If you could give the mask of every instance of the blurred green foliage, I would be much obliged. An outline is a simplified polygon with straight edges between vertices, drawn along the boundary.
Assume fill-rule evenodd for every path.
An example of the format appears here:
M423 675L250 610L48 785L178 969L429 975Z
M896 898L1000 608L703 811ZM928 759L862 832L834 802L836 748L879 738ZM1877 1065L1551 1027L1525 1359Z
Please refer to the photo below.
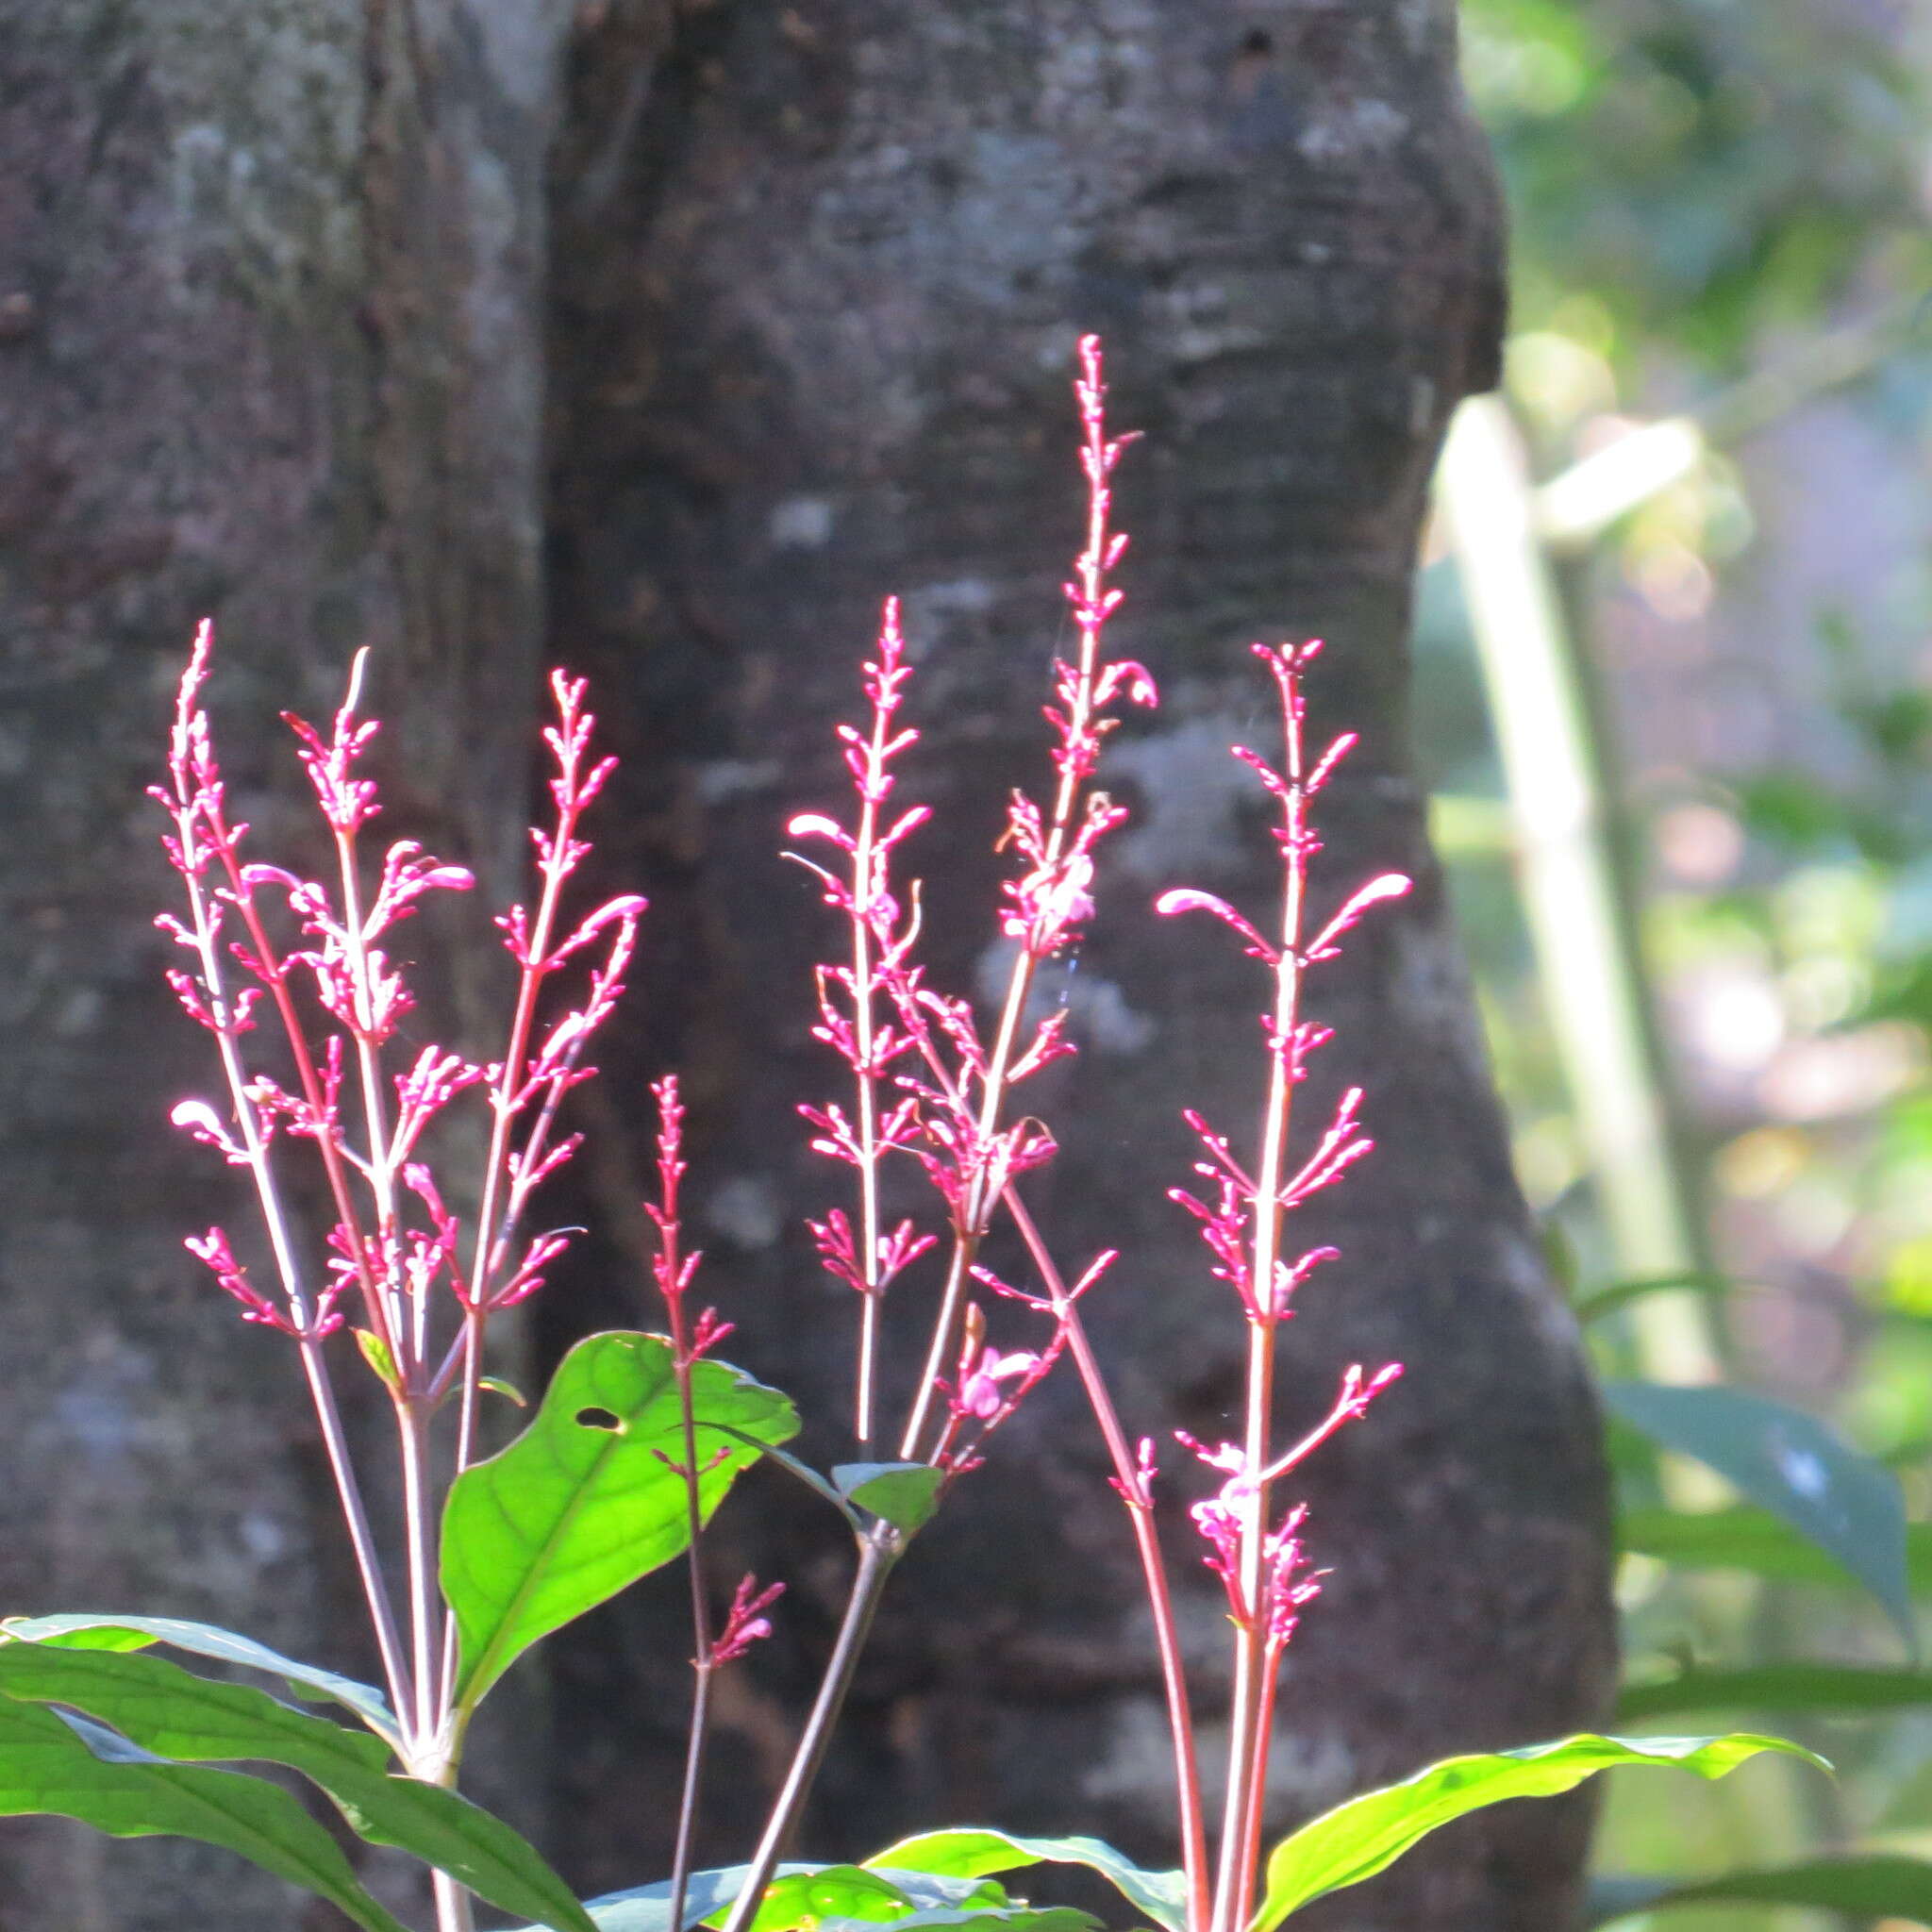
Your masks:
M1705 458L1560 566L1573 626L1602 692L1606 758L1648 973L1727 1292L1712 1300L1735 1375L1809 1408L1899 1474L1910 1512L1915 1589L1932 1513L1932 8L1886 0L1463 0L1464 75L1502 162L1513 217L1513 325L1508 384L1542 477L1555 476L1636 423L1690 411L1710 430ZM1654 1448L1620 1427L1613 1447L1630 1529L1621 1576L1631 1681L1652 1687L1720 1671L1741 1698L1805 1682L1811 1701L1723 1710L1804 1739L1845 1773L1824 1804L1765 1767L1727 1787L1661 1798L1636 1779L1613 1793L1602 1842L1607 1870L1683 1877L1845 1850L1932 1857L1932 1721L1920 1678L1901 1678L1895 1713L1875 1680L1805 1674L1807 1665L1899 1670L1907 1661L1882 1616L1768 1518L1733 1510L1701 1527L1670 1506ZM1615 1282L1514 892L1508 816L1452 565L1426 572L1417 626L1419 749L1529 1193L1576 1257L1582 1294ZM1766 541L1774 493L1849 543L1880 522L1927 533L1899 591L1804 601L1805 577ZM1857 502L1806 497L1807 438L1834 430L1869 452ZM1719 1932L1874 1923L1738 1904L1703 1907L1683 1922ZM1607 1373L1629 1374L1629 1303L1591 1328ZM1761 649L1710 674L1707 641L1766 627ZM1665 709L1716 708L1695 758ZM1834 1714L1823 1688L1837 1680L1868 1707ZM1752 731L1724 732L1724 689Z

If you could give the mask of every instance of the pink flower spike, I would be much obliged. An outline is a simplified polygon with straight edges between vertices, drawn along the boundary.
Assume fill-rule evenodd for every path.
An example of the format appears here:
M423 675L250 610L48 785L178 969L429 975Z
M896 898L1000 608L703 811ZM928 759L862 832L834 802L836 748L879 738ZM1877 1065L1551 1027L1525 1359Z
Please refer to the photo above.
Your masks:
M1247 920L1224 900L1213 894L1193 889L1175 889L1160 894L1155 902L1155 911L1162 917L1172 917L1191 911L1207 911L1248 941L1248 952L1273 965L1278 963L1280 955Z

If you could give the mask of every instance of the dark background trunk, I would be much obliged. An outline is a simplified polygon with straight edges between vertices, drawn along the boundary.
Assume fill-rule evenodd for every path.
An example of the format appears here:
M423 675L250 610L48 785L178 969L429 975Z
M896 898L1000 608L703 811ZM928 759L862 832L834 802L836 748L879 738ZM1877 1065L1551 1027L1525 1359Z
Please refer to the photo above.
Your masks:
M1317 1554L1336 1570L1292 1656L1275 1765L1282 1823L1449 1749L1549 1735L1600 1715L1611 1670L1595 1409L1516 1191L1408 767L1403 639L1424 485L1449 408L1491 375L1501 312L1498 221L1485 158L1457 93L1448 6L946 0L551 5L0 4L5 577L10 1050L0 1092L8 1607L145 1607L222 1617L297 1652L363 1664L304 1417L272 1341L233 1323L175 1244L231 1207L220 1180L158 1131L167 1102L208 1080L198 1037L165 1012L144 912L166 890L139 798L192 620L212 610L227 638L221 700L258 821L286 822L264 722L278 703L326 709L355 642L378 644L377 702L400 743L391 821L503 881L515 860L546 523L553 654L589 675L626 774L604 826L606 877L655 897L639 1003L604 1058L596 1159L555 1216L594 1223L573 1277L541 1307L545 1355L586 1325L636 1321L646 1074L685 1068L711 1293L744 1325L732 1349L817 1413L813 1454L840 1454L853 1308L816 1274L796 1227L830 1179L793 1130L793 1103L837 1087L808 1031L807 964L834 942L807 882L773 857L785 813L838 796L830 737L887 591L906 595L925 737L907 782L941 808L916 861L933 885L935 957L963 988L984 962L1003 791L1041 771L1041 700L1079 518L1067 387L1078 330L1107 334L1117 425L1148 431L1121 481L1133 550L1116 642L1162 680L1163 709L1119 741L1107 781L1134 808L1070 988L1087 1051L1033 1099L1066 1144L1039 1203L1062 1254L1126 1250L1092 1317L1132 1430L1225 1430L1241 1327L1163 1189L1187 1173L1184 1100L1240 1132L1258 1091L1257 970L1214 936L1153 921L1152 893L1181 880L1263 904L1274 890L1261 813L1224 745L1274 729L1248 638L1324 632L1316 719L1366 740L1330 800L1320 897L1389 865L1422 881L1319 989L1339 1036L1313 1085L1360 1080L1378 1149L1310 1230L1345 1247L1290 1332L1283 1418L1324 1405L1344 1361L1402 1357L1410 1375L1310 1476ZM1071 1380L1048 1386L898 1576L808 1836L826 1854L955 1817L1099 1832L1171 1858L1154 1673L1121 1518ZM688 1645L669 1590L642 1591L554 1645L553 1847L587 1889L638 1882L664 1867ZM779 1640L727 1682L708 1852L737 1852L837 1609L839 1540L758 1481L721 1523L721 1559L791 1578ZM7 1824L0 1917L22 1931L256 1926L286 1916L275 1887L184 1852ZM1584 1818L1550 1808L1479 1822L1309 1924L1424 1932L1562 1924ZM1224 1625L1177 1514L1192 1480L1170 1452L1174 1560L1211 1709ZM520 1750L523 1791L472 1782L534 1822L539 1754ZM551 484L543 508L536 401L548 370ZM894 1347L909 1356L924 1290L908 1285Z

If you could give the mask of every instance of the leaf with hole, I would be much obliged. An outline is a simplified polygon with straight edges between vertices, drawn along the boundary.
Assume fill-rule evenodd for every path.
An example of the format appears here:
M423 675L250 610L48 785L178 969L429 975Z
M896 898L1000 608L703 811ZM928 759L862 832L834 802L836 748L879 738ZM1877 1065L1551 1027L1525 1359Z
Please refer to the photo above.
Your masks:
M0 1646L0 1692L9 1699L67 1706L108 1725L142 1750L171 1761L263 1760L298 1770L332 1797L353 1829L373 1842L396 1846L453 1875L493 1905L526 1917L546 1918L573 1932L592 1932L572 1891L516 1832L453 1791L390 1772L391 1752L380 1740L289 1707L250 1686L208 1682L156 1656L54 1647L24 1642Z
M682 1553L690 1540L682 1422L671 1347L660 1336L608 1332L579 1341L559 1365L533 1420L505 1450L465 1471L452 1487L442 1524L441 1575L460 1637L456 1704L467 1713L527 1646ZM798 1431L798 1418L789 1398L721 1361L693 1363L691 1373L701 1514L706 1520L764 1443L783 1443Z
M1673 1387L1631 1381L1606 1384L1605 1398L1615 1414L1662 1445L1705 1463L1830 1556L1861 1582L1883 1607L1910 1652L1916 1654L1917 1636L1907 1578L1906 1515L1898 1480L1885 1466L1853 1449L1812 1416L1750 1392L1720 1386Z
M1721 1737L1624 1739L1584 1734L1551 1742L1500 1752L1457 1757L1427 1767L1399 1784L1357 1796L1309 1823L1277 1845L1268 1860L1265 1896L1248 1932L1270 1932L1308 1901L1375 1876L1428 1834L1466 1813L1511 1799L1557 1795L1599 1772L1623 1766L1676 1767L1716 1779L1760 1752L1784 1753L1829 1770L1824 1759L1787 1740L1743 1733Z
M360 1886L341 1849L290 1794L251 1775L168 1762L81 1718L69 1719L37 1704L0 1697L0 1816L49 1815L75 1819L116 1837L174 1836L220 1846L331 1902L366 1932L405 1932L405 1928Z

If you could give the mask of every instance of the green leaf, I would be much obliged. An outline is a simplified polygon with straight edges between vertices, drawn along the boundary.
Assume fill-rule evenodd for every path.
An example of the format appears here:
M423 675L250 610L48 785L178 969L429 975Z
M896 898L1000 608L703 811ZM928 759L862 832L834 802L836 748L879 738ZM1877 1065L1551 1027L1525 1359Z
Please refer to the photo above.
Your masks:
M351 1331L364 1359L391 1394L400 1394L402 1382L391 1347L382 1338L372 1331L358 1327Z
M934 1515L945 1474L926 1464L912 1462L863 1462L836 1465L830 1473L840 1494L908 1535L923 1527Z
M1614 1412L1664 1446L1704 1462L1842 1565L1877 1598L1912 1655L1917 1656L1917 1634L1907 1578L1905 1508L1897 1478L1881 1464L1853 1449L1814 1417L1756 1394L1721 1386L1685 1387L1623 1382L1607 1384L1604 1396Z
M289 1683L300 1696L318 1691L353 1711L400 1756L400 1728L381 1690L318 1667L298 1662L243 1636L207 1624L163 1617L92 1615L65 1613L33 1618L10 1618L0 1624L0 1635L51 1647L134 1650L158 1642L230 1664L271 1674Z
M802 1925L814 1925L823 1919L837 1918L855 1924L877 1924L905 1919L917 1909L911 1898L886 1877L851 1865L831 1865L775 1877L768 1886L747 1932L791 1932Z
M1858 1581L1826 1553L1798 1536L1768 1512L1750 1506L1737 1506L1707 1512L1679 1512L1662 1508L1624 1510L1614 1525L1619 1546L1626 1551L1689 1566L1737 1569L1777 1581L1839 1587ZM1911 1589L1920 1595L1932 1593L1932 1524L1912 1524L1907 1529L1907 1571Z
M686 1481L670 1464L683 1461L682 1424L670 1344L660 1337L610 1332L584 1339L564 1357L530 1425L501 1453L468 1469L453 1485L442 1524L441 1585L457 1619L461 1647L456 1703L467 1712L527 1646L677 1556L689 1542ZM752 1442L782 1443L797 1432L798 1419L790 1399L723 1362L702 1359L691 1370L701 1513L706 1519L758 1452Z
M1644 1722L1686 1712L1731 1708L1840 1711L1892 1709L1932 1702L1932 1672L1875 1669L1823 1663L1788 1662L1730 1669L1690 1669L1663 1681L1625 1685L1620 1692L1616 1715L1623 1722Z
M0 1816L52 1815L75 1819L116 1837L176 1836L224 1847L333 1903L366 1932L405 1932L405 1928L361 1888L337 1842L290 1794L251 1775L167 1763L82 1719L67 1719L38 1705L0 1696Z
M1074 1863L1097 1872L1166 1932L1182 1932L1186 1917L1185 1877L1179 1872L1150 1873L1138 1867L1107 1843L1091 1838L1031 1839L981 1826L927 1833L904 1840L864 1860L867 1868L914 1871L961 1877L977 1877L1043 1862Z
M1624 1765L1676 1766L1713 1779L1766 1750L1790 1755L1830 1770L1825 1761L1790 1741L1744 1733L1720 1738L1614 1738L1584 1734L1548 1743L1450 1758L1425 1768L1400 1784L1357 1796L1310 1823L1277 1845L1267 1862L1266 1894L1248 1932L1269 1932L1311 1899L1374 1877L1431 1831L1469 1812L1509 1799L1553 1795L1568 1790L1597 1772Z
M1742 1902L1818 1907L1873 1919L1904 1920L1932 1925L1932 1863L1894 1856L1868 1855L1823 1858L1789 1867L1745 1871L1687 1885L1674 1885L1667 1880L1617 1880L1603 1888L1608 1895L1599 1904L1593 1897L1591 1925L1608 1924L1632 1914L1702 1903Z
M894 1870L888 1874L891 1885L921 1911L956 1911L965 1907L1006 1908L1006 1892L994 1881L965 1879ZM600 1932L670 1932L670 1882L663 1881L598 1897L585 1907ZM691 1873L687 1882L685 1927L721 1916L735 1900L750 1867L741 1865ZM825 1868L804 1862L779 1865L774 1883L813 1875ZM533 1932L553 1932L553 1928L538 1927Z
M1065 1907L1038 1907L1017 1904L1004 1907L935 1907L909 1912L890 1922L902 1932L1103 1932L1103 1922L1084 1909ZM828 1917L815 1921L816 1932L853 1932L867 1922L849 1918Z
M500 1395L508 1400L519 1408L528 1408L528 1398L514 1385L507 1379L492 1374L478 1377L477 1384L479 1388Z
M0 1692L9 1699L64 1705L108 1724L142 1749L167 1760L268 1760L301 1772L330 1795L356 1832L374 1842L396 1846L452 1874L492 1905L525 1917L549 1919L574 1932L592 1932L574 1894L518 1833L454 1792L411 1777L389 1774L389 1747L375 1738L291 1708L250 1687L208 1682L158 1657L21 1643L0 1646Z

